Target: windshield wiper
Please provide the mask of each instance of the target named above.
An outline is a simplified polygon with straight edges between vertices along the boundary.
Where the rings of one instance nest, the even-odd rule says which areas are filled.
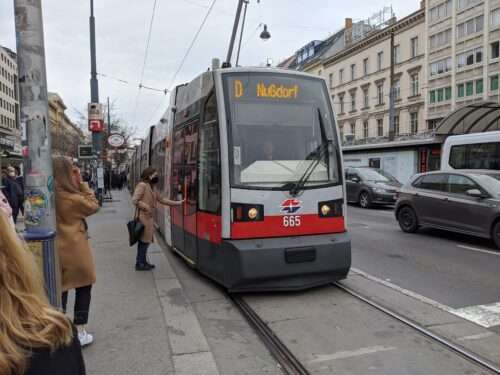
[[[322,117],[320,108],[317,108],[320,129],[322,142],[317,149],[311,152],[306,158],[306,160],[313,160],[306,169],[299,180],[296,182],[290,182],[284,185],[283,184],[283,188],[288,190],[292,196],[297,196],[302,190],[314,171],[325,155],[327,155],[329,147],[332,141],[327,138]]]

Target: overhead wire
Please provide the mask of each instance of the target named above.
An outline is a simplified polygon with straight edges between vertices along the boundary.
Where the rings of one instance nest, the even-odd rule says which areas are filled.
[[[215,5],[217,0],[213,0],[207,11],[191,42],[179,65],[178,69],[176,71],[173,75],[168,86],[168,91],[172,90],[173,86],[178,75],[182,69],[195,43],[203,28]],[[151,117],[148,122],[149,124],[152,118],[154,117],[162,105],[162,100],[153,112]]]
[[[143,82],[149,51],[154,21],[157,5],[158,0],[154,0],[153,5],[152,13],[149,25],[148,32],[147,36],[143,62],[139,83],[138,90],[136,96],[134,108],[134,113],[132,118],[134,123],[136,119],[139,101],[139,97],[141,92],[141,88],[143,87]]]
[[[97,73],[98,76],[113,80],[124,84],[131,85],[135,86],[141,89],[144,89],[157,92],[161,92],[165,94],[169,91],[165,88],[156,88],[144,85],[140,83],[136,83],[128,81],[124,79],[115,77],[108,74],[102,73]]]

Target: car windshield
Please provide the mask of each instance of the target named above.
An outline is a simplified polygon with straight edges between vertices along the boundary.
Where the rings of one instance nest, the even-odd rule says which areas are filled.
[[[256,187],[260,189],[285,190],[290,188],[289,184],[300,184],[305,187],[339,183],[339,154],[338,143],[334,130],[335,123],[324,81],[320,79],[274,72],[247,72],[243,73],[227,73],[223,77],[227,106],[228,118],[229,158],[231,166],[231,186],[248,187]]]
[[[358,170],[360,174],[364,180],[372,182],[397,182],[397,181],[393,176],[381,169],[366,168],[362,168]]]
[[[482,175],[477,174],[475,176],[479,182],[484,188],[494,195],[498,197],[500,196],[500,174],[480,174]]]

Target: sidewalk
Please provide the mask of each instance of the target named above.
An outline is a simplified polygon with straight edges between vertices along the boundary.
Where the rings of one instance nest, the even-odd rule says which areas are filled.
[[[135,257],[135,249],[128,246],[126,223],[132,215],[129,193],[125,190],[121,192],[113,191],[114,202],[105,202],[102,209],[89,220],[89,230],[97,271],[97,282],[94,287],[88,331],[94,334],[95,343],[84,349],[84,354],[88,375],[125,375],[129,374],[152,375],[199,375],[219,375],[213,356],[190,304],[186,301],[181,287],[164,254],[156,243],[150,247],[150,261],[158,267],[152,272],[138,272],[134,271]]]

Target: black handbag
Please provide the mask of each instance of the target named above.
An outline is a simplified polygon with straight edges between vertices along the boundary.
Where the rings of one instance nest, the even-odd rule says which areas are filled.
[[[145,229],[144,225],[140,222],[138,215],[138,209],[136,208],[134,219],[130,221],[127,223],[127,227],[129,235],[129,245],[132,246],[139,241]]]

